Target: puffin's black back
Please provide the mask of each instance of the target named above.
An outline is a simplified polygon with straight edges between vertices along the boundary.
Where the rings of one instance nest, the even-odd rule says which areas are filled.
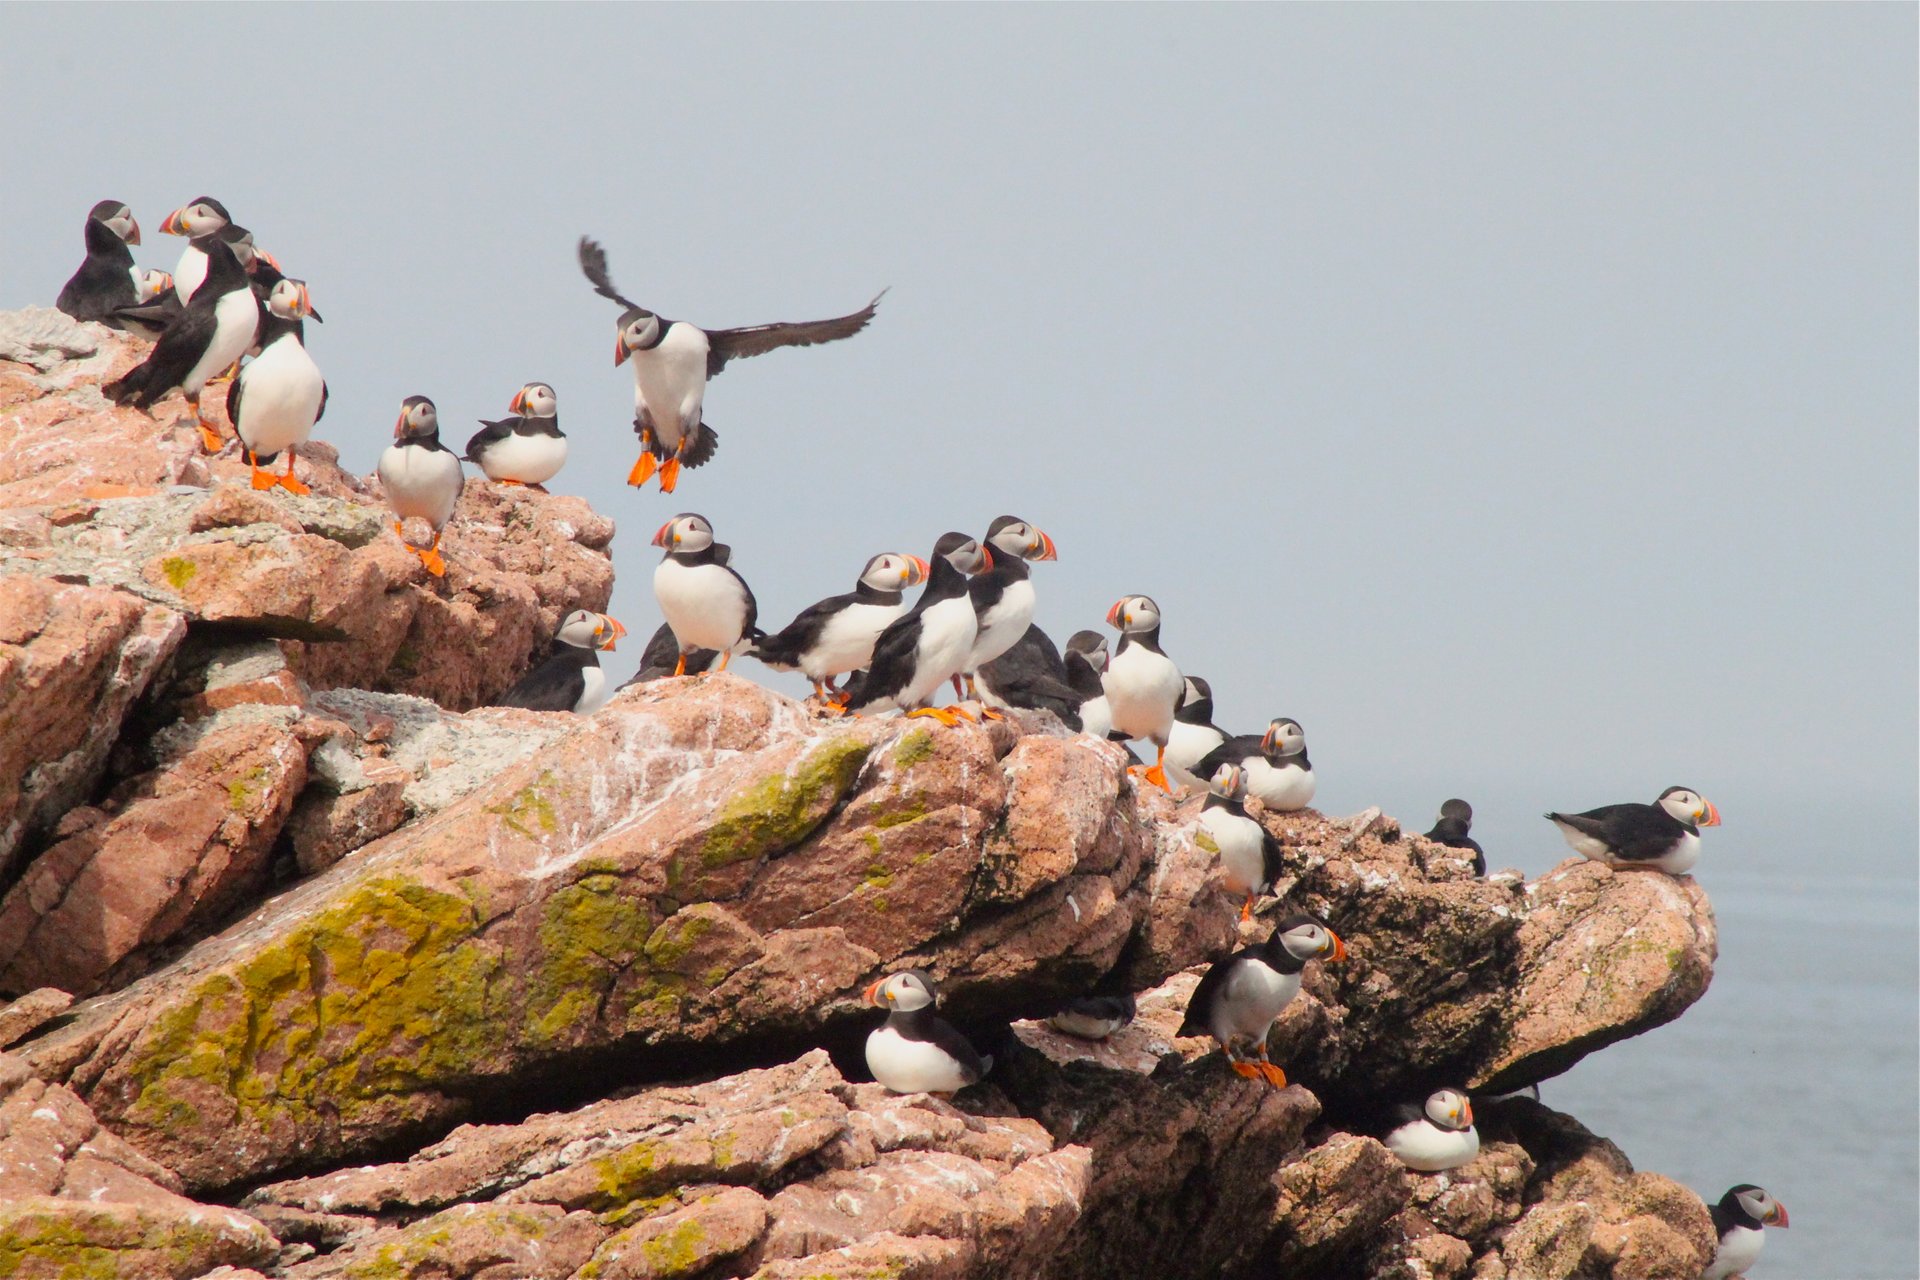
[[[1697,833],[1697,827],[1674,817],[1662,806],[1637,803],[1625,803],[1606,806],[1575,814],[1549,813],[1548,818],[1571,826],[1606,843],[1619,859],[1632,861],[1657,858],[1666,853],[1683,834]]]
[[[501,697],[496,705],[537,710],[573,710],[585,690],[584,668],[599,666],[597,651],[593,648],[573,645],[557,639],[552,642],[547,656]]]
[[[61,289],[56,302],[57,309],[79,320],[98,321],[116,329],[124,327],[112,314],[118,307],[135,305],[137,296],[131,273],[135,261],[130,249],[103,221],[89,216],[85,230],[86,255],[81,265]]]
[[[903,616],[890,623],[876,641],[869,669],[851,676],[847,683],[848,707],[856,709],[897,694],[911,680],[920,630],[920,616],[935,603],[967,596],[968,579],[948,558],[948,554],[971,539],[968,535],[949,532],[936,541],[933,555],[929,559],[930,571],[921,595]]]
[[[1006,653],[980,667],[978,675],[995,694],[1015,707],[1050,711],[1076,732],[1083,728],[1078,709],[1084,697],[1068,682],[1067,668],[1050,638],[1035,624],[1030,624],[1026,633]]]
[[[216,308],[220,298],[233,291],[248,287],[248,278],[229,248],[216,242],[208,250],[208,275],[178,320],[167,328],[143,363],[102,388],[104,394],[116,403],[145,409],[179,385],[210,345],[217,330]]]

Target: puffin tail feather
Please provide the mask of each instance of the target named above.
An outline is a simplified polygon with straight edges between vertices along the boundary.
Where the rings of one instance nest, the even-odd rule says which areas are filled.
[[[682,465],[689,469],[699,467],[712,458],[717,450],[717,433],[702,421],[694,431],[694,435],[681,456]]]

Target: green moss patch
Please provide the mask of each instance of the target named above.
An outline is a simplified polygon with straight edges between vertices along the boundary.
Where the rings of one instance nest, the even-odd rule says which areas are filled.
[[[930,730],[922,728],[911,731],[903,736],[896,745],[893,758],[897,768],[906,769],[932,758],[935,751],[933,736]]]
[[[486,807],[485,811],[500,816],[508,828],[529,839],[538,839],[543,835],[551,835],[558,829],[554,806],[541,789],[553,787],[555,780],[551,771],[543,771],[533,783],[521,788],[509,799]]]
[[[715,868],[768,855],[797,845],[823,821],[851,786],[871,747],[854,735],[841,735],[825,741],[802,758],[792,770],[776,773],[746,787],[719,810],[702,846],[700,856],[703,866]]]
[[[176,592],[182,592],[198,573],[198,564],[184,557],[174,556],[163,560],[160,566],[162,574]]]

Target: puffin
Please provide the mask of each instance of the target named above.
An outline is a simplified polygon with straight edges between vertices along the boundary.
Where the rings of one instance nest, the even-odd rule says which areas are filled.
[[[172,273],[177,297],[182,304],[188,303],[208,275],[210,245],[217,242],[232,243],[244,236],[251,243],[251,235],[233,222],[225,206],[218,200],[208,196],[202,196],[172,212],[160,226],[164,234],[187,236],[188,240]],[[240,254],[242,265],[246,265],[246,255]]]
[[[639,669],[619,688],[625,688],[680,674],[695,675],[707,671],[718,655],[712,650],[695,650],[683,653],[675,639],[670,624],[662,623],[649,639],[643,650]]]
[[[1702,1280],[1724,1280],[1745,1274],[1757,1261],[1764,1245],[1764,1228],[1769,1225],[1788,1229],[1789,1221],[1786,1209],[1764,1189],[1752,1184],[1739,1184],[1730,1188],[1710,1210],[1718,1241],[1714,1259],[1702,1276]]]
[[[1076,734],[1084,728],[1080,714],[1081,694],[1070,681],[1067,667],[1054,643],[1037,624],[1030,624],[1021,639],[997,658],[982,664],[976,672],[976,692],[986,706],[1050,711]]]
[[[271,255],[254,248],[251,233],[243,233],[243,237],[231,245],[249,272],[252,287],[260,306],[259,324],[249,354],[257,356],[267,340],[267,331],[271,318],[268,303],[275,288],[281,280],[289,278],[280,270],[277,260]],[[309,305],[308,317],[324,324],[323,316]]]
[[[174,291],[171,274],[163,270],[134,268],[131,273],[133,288],[133,302],[115,309],[111,321],[102,321],[148,341],[156,340],[183,313],[184,308]]]
[[[1207,776],[1222,763],[1237,763],[1246,771],[1248,796],[1260,800],[1268,811],[1289,812],[1305,808],[1312,800],[1315,789],[1314,773],[1306,752],[1305,734],[1298,722],[1286,717],[1275,717],[1262,736],[1243,735],[1230,738],[1203,758],[1197,771]]]
[[[913,606],[879,635],[868,669],[847,681],[842,705],[853,714],[874,714],[898,707],[909,716],[929,716],[949,727],[974,717],[956,706],[938,709],[921,705],[938,689],[967,665],[979,625],[968,591],[968,575],[991,568],[994,555],[968,534],[948,531],[935,544],[924,589]]]
[[[1113,731],[1130,739],[1146,739],[1154,743],[1159,755],[1154,766],[1144,771],[1145,781],[1171,792],[1165,771],[1166,750],[1175,716],[1185,692],[1185,682],[1178,668],[1159,646],[1161,615],[1153,599],[1143,595],[1131,595],[1116,602],[1107,615],[1107,623],[1121,632],[1120,642],[1106,664],[1102,682],[1111,712]]]
[[[992,1056],[983,1057],[963,1035],[933,1012],[938,990],[931,976],[918,968],[895,973],[865,989],[864,1002],[890,1010],[886,1021],[867,1036],[865,1058],[875,1080],[894,1093],[951,1093],[980,1081],[993,1068]]]
[[[1094,630],[1081,630],[1069,637],[1064,657],[1068,683],[1074,690],[1079,700],[1077,709],[1082,733],[1106,741],[1113,731],[1111,710],[1104,690],[1103,675],[1109,658],[1108,643],[1104,635]]]
[[[625,627],[608,615],[577,608],[565,616],[555,634],[548,654],[499,699],[496,705],[543,711],[569,711],[583,715],[591,714],[606,702],[610,692],[598,662],[597,650],[614,651],[616,641],[626,635]]]
[[[925,581],[931,569],[927,561],[906,553],[882,553],[867,560],[852,592],[828,597],[807,607],[784,628],[755,642],[747,651],[773,670],[800,670],[812,682],[815,697],[836,710],[841,693],[833,678],[868,666],[879,635],[908,610],[903,591]]]
[[[1086,1040],[1104,1040],[1133,1022],[1137,1011],[1136,998],[1130,991],[1111,995],[1094,994],[1073,999],[1048,1019],[1049,1027],[1062,1033]]]
[[[129,246],[140,244],[140,230],[129,206],[119,200],[101,200],[91,208],[84,229],[85,256],[82,263],[61,289],[55,303],[57,309],[79,321],[96,321],[116,329],[124,327],[113,312],[141,301],[136,295],[138,273]]]
[[[1267,1037],[1273,1023],[1298,992],[1305,963],[1315,959],[1338,961],[1346,958],[1345,944],[1323,921],[1303,911],[1284,918],[1264,942],[1242,948],[1210,967],[1192,993],[1178,1036],[1210,1035],[1223,1047],[1234,1072],[1250,1079],[1263,1079],[1277,1088],[1286,1086],[1285,1072],[1268,1060]]]
[[[1419,1172],[1438,1172],[1456,1168],[1473,1159],[1479,1152],[1479,1137],[1474,1127],[1471,1102],[1462,1091],[1444,1087],[1428,1097],[1422,1107],[1400,1102],[1388,1113],[1391,1126],[1381,1141],[1408,1167]]]
[[[972,651],[962,673],[966,697],[977,698],[976,677],[978,667],[1001,656],[1022,639],[1031,623],[1036,600],[1026,561],[1056,561],[1058,552],[1052,539],[1040,529],[1014,516],[1002,515],[991,523],[982,544],[991,549],[990,566],[969,580],[968,591],[976,614],[977,628]]]
[[[696,468],[712,457],[717,447],[717,434],[702,419],[705,384],[721,372],[729,360],[757,355],[783,346],[808,346],[850,337],[865,327],[875,313],[880,295],[859,311],[832,319],[797,323],[777,323],[725,330],[705,330],[683,321],[670,320],[629,300],[611,284],[604,248],[584,235],[578,244],[579,263],[596,293],[626,308],[618,321],[615,366],[631,358],[634,364],[636,415],[634,425],[642,450],[628,477],[629,485],[643,486],[658,467],[660,492],[674,492],[681,467]]]
[[[499,421],[481,420],[484,428],[470,438],[465,449],[465,459],[478,464],[489,479],[499,483],[525,486],[546,492],[542,485],[559,471],[567,459],[568,443],[557,422],[557,398],[551,386],[541,382],[528,382],[517,391],[508,405],[512,416]]]
[[[1212,723],[1214,706],[1209,682],[1199,677],[1188,676],[1183,699],[1172,726],[1166,752],[1165,763],[1169,779],[1183,788],[1200,789],[1206,785],[1206,776],[1195,772],[1201,760],[1227,740],[1228,735]]]
[[[303,344],[303,318],[312,314],[308,288],[303,281],[285,277],[275,284],[267,302],[268,320],[259,357],[249,361],[229,385],[226,409],[252,469],[251,486],[258,491],[280,486],[297,495],[311,491],[294,476],[295,446],[306,441],[325,410],[328,387]],[[286,453],[285,471],[277,477],[259,467],[262,459],[270,460],[282,451]]]
[[[146,410],[172,390],[181,389],[193,412],[207,452],[218,452],[225,441],[201,412],[200,398],[207,381],[234,363],[248,349],[258,322],[258,306],[243,267],[229,246],[214,240],[206,252],[206,278],[176,322],[166,329],[143,363],[101,389],[115,403]]]
[[[1199,822],[1216,847],[1231,889],[1246,893],[1240,920],[1249,921],[1257,894],[1270,892],[1283,873],[1282,846],[1266,827],[1246,813],[1244,802],[1246,794],[1245,772],[1238,764],[1222,763],[1211,776]]]
[[[762,635],[756,628],[757,604],[745,581],[718,552],[710,522],[698,513],[681,513],[661,525],[651,544],[665,550],[654,576],[655,595],[682,655],[673,671],[675,676],[686,674],[686,651],[702,648],[719,652],[717,671],[724,671],[737,645]]]
[[[431,399],[423,395],[410,395],[404,399],[394,430],[394,444],[383,451],[376,468],[387,501],[397,518],[393,528],[411,552],[418,556],[429,573],[437,577],[446,573],[446,562],[439,549],[445,527],[451,520],[465,484],[461,460],[438,439],[437,408]],[[404,525],[407,518],[422,518],[432,526],[433,540],[429,548],[418,548],[406,539]]]
[[[1701,828],[1721,825],[1718,808],[1691,789],[1675,785],[1664,790],[1654,804],[1622,803],[1573,814],[1547,812],[1575,853],[1615,868],[1653,868],[1676,876],[1687,872],[1698,862]]]
[[[1434,826],[1426,835],[1427,839],[1449,847],[1471,851],[1474,873],[1478,877],[1486,876],[1486,861],[1481,845],[1471,837],[1472,809],[1468,802],[1456,798],[1444,801]]]

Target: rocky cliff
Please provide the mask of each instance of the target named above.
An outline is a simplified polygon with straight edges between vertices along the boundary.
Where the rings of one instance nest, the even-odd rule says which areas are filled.
[[[191,430],[103,404],[97,386],[136,358],[132,341],[33,311],[0,321],[0,994],[0,1162],[0,1275],[578,1277],[1641,1277],[1698,1275],[1711,1246],[1700,1199],[1537,1102],[1483,1103],[1481,1156],[1449,1175],[1410,1174],[1369,1133],[1387,1106],[1447,1083],[1494,1091],[1552,1076],[1585,1054],[1677,1016],[1706,989],[1716,948],[1710,906],[1694,882],[1569,862],[1538,881],[1475,879],[1461,854],[1407,834],[1386,816],[1265,815],[1290,848],[1286,897],[1331,919],[1351,957],[1310,976],[1271,1040],[1293,1083],[1278,1091],[1233,1075],[1209,1043],[1175,1034],[1200,967],[1272,923],[1243,924],[1186,807],[1132,785],[1119,752],[1039,717],[951,730],[893,719],[828,722],[732,673],[625,690],[594,717],[473,709],[514,679],[565,609],[605,607],[612,525],[574,499],[467,486],[438,581],[394,537],[374,494],[314,449],[310,497],[252,493],[238,462],[200,457]],[[955,1099],[887,1096],[863,1070],[864,984],[909,962],[940,979],[945,1013],[998,1058],[989,1080]],[[1041,1019],[1099,983],[1141,992],[1138,1020],[1104,1045],[1059,1036]]]

